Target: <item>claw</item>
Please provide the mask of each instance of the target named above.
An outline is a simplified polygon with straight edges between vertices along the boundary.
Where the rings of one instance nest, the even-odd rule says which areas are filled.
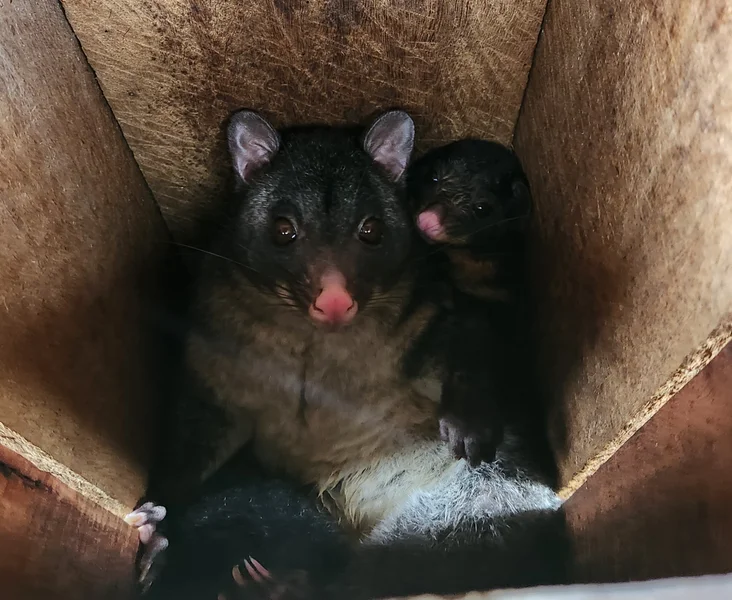
[[[135,527],[139,528],[145,525],[159,523],[165,518],[167,511],[165,507],[157,505],[151,502],[147,502],[124,517],[125,522]]]
[[[247,584],[245,579],[241,572],[241,571],[238,565],[235,565],[232,569],[232,575],[234,580],[238,586],[243,587]]]
[[[250,575],[252,574],[249,568],[250,564],[257,573],[266,579],[272,579],[270,572],[262,565],[257,560],[250,556],[246,562],[245,560],[245,565]]]
[[[145,545],[149,544],[153,537],[155,533],[155,528],[154,524],[148,523],[138,527],[138,533],[140,542]]]
[[[269,600],[301,600],[308,596],[298,593],[309,586],[301,577],[295,577],[299,572],[290,573],[284,581],[274,579],[270,571],[254,558],[250,556],[242,562],[248,576],[243,573],[239,565],[234,566],[231,572],[234,581],[241,593],[233,592],[234,597],[259,598]],[[218,595],[218,600],[229,600],[230,596],[223,592]]]
[[[146,589],[151,583],[148,576],[157,556],[167,548],[169,544],[168,539],[160,534],[154,533],[150,538],[140,562],[140,572],[139,581]]]
[[[249,575],[255,583],[263,583],[264,579],[258,572],[250,563],[249,560],[245,560],[244,565]]]

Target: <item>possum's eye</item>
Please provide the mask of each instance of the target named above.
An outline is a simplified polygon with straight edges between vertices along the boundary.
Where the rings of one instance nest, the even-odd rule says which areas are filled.
[[[491,215],[493,211],[493,205],[489,202],[479,202],[473,205],[473,211],[476,217],[483,218],[487,217]]]
[[[436,174],[433,174],[431,177],[431,181],[435,183],[439,182],[440,181],[440,177]]]
[[[295,241],[297,237],[297,231],[294,223],[285,217],[276,218],[273,224],[272,234],[273,242],[279,246],[285,246]]]
[[[378,219],[373,217],[370,217],[365,219],[359,227],[358,236],[361,241],[369,245],[375,246],[379,244],[383,238],[384,232],[383,222]]]

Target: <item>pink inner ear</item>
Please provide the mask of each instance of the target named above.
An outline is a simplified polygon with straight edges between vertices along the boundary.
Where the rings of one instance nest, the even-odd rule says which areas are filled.
[[[390,144],[385,147],[380,148],[376,153],[374,157],[375,162],[381,165],[396,177],[398,177],[404,170],[406,166],[400,158],[395,144]]]
[[[251,143],[248,147],[248,153],[243,153],[239,160],[239,171],[242,175],[242,179],[248,182],[250,176],[259,168],[267,163],[271,157],[272,152],[265,145],[257,143]]]
[[[435,241],[443,241],[446,237],[446,233],[442,221],[442,216],[438,210],[430,209],[420,213],[417,218],[417,228],[429,239]]]
[[[385,114],[375,121],[364,140],[364,147],[376,163],[380,165],[390,174],[393,179],[398,179],[403,175],[413,148],[414,130],[414,125],[408,114],[401,111],[393,111]]]

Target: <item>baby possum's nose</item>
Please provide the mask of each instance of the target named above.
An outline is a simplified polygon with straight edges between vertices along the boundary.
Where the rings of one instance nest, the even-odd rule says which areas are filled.
[[[444,213],[443,207],[435,206],[423,211],[417,216],[417,227],[428,240],[439,242],[446,238],[446,233],[443,225]]]
[[[321,290],[309,308],[309,313],[312,319],[319,323],[334,325],[341,325],[350,322],[356,315],[358,308],[357,303],[347,291],[345,277],[338,271],[332,270],[325,273],[320,279]]]

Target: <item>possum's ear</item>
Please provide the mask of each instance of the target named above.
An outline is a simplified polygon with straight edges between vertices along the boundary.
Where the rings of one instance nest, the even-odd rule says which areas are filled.
[[[512,189],[512,209],[511,211],[514,216],[528,216],[532,211],[532,200],[530,191],[527,182],[522,179],[517,179],[512,182],[511,191]]]
[[[269,163],[278,150],[280,143],[279,135],[267,121],[255,112],[246,110],[242,110],[233,114],[228,125],[228,144],[234,167],[242,181],[249,182],[254,172]]]
[[[391,111],[382,115],[371,125],[364,138],[364,148],[374,161],[385,169],[392,179],[398,180],[405,171],[412,153],[414,142],[414,124],[410,116],[405,111]]]

